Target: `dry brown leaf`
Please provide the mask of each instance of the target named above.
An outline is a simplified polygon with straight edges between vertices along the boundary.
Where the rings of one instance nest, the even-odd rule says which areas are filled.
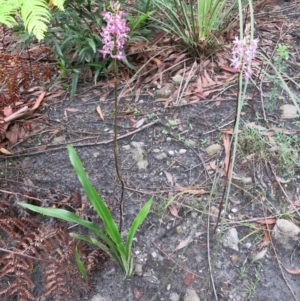
[[[265,248],[258,252],[254,252],[256,253],[252,255],[252,262],[254,262],[263,258],[267,252],[267,248]]]
[[[269,224],[270,225],[275,224],[277,219],[275,218],[265,218],[267,219],[257,220],[256,223],[261,224],[267,224],[265,225]]]
[[[97,109],[98,114],[99,114],[102,121],[104,121],[104,118],[100,105],[98,105],[96,111]]]
[[[72,108],[66,108],[65,110],[69,112],[80,112],[81,110],[80,109]]]
[[[140,98],[141,90],[140,88],[139,88],[135,90],[135,98],[134,102],[136,103],[139,99]]]
[[[126,116],[124,115],[129,115],[133,113],[134,113],[134,111],[130,109],[125,110],[121,111],[121,115]]]
[[[204,69],[204,75],[207,81],[208,81],[208,85],[215,85],[216,83],[213,79],[212,80],[208,74],[206,69]]]
[[[209,82],[208,81],[204,75],[201,75],[202,87],[205,88],[208,86],[209,86]]]
[[[40,104],[44,98],[44,97],[46,94],[46,92],[42,92],[38,98],[37,99],[34,105],[31,109],[33,111],[39,107],[40,105]]]
[[[145,120],[143,117],[142,119],[138,120],[135,126],[135,128],[139,128],[140,127],[144,124]]]
[[[169,207],[170,212],[174,217],[181,218],[178,214],[178,211],[174,204],[171,204]]]
[[[300,269],[296,269],[296,270],[285,268],[286,271],[291,274],[295,275],[299,275],[300,273]]]
[[[9,107],[4,107],[3,112],[5,117],[10,116],[12,114],[12,110],[11,106],[7,106]]]
[[[184,278],[184,285],[188,286],[193,282],[194,278],[194,274],[190,273],[187,273]]]
[[[173,61],[173,66],[175,66],[178,62],[182,61],[182,60],[187,54],[188,53],[184,53],[180,55],[175,59],[174,63]]]
[[[0,152],[6,155],[11,155],[13,154],[4,148],[0,147]]]
[[[217,170],[218,167],[216,163],[216,160],[209,162],[208,167],[209,165],[210,169]]]
[[[176,183],[176,186],[180,192],[186,193],[199,196],[200,195],[206,194],[210,192],[203,190],[205,189],[200,188],[196,188],[184,187]]]
[[[159,59],[155,58],[153,58],[153,60],[156,64],[159,69],[163,64]]]
[[[191,241],[191,236],[188,237],[184,240],[180,242],[174,251],[174,252],[181,249],[186,247]]]
[[[222,65],[226,65],[227,63],[227,61],[223,58],[224,54],[220,53],[218,53],[217,56],[218,60],[221,66]]]
[[[173,177],[169,172],[165,171],[164,172],[170,185],[173,186],[174,186],[174,181]]]
[[[261,243],[259,247],[259,250],[261,250],[261,249],[269,244],[271,239],[270,236],[270,232],[274,226],[274,224],[266,224],[267,229],[265,233],[265,235],[262,242]]]
[[[197,90],[196,88],[195,92],[199,92],[202,93],[203,91],[202,79],[200,75],[197,80]]]
[[[18,140],[19,126],[18,124],[14,124],[14,125],[10,131],[6,132],[5,137],[6,135],[6,137],[9,141],[11,145],[14,145],[17,141]]]
[[[143,292],[142,288],[138,287],[139,286],[134,286],[133,291],[134,297],[137,301],[138,300],[143,296]]]
[[[28,106],[25,106],[19,109],[19,110],[8,116],[4,118],[3,122],[8,122],[16,119],[22,116],[27,113],[28,109]]]
[[[222,129],[220,130],[222,133],[232,135],[234,131],[234,129],[232,128],[225,128],[227,129]],[[239,133],[241,132],[240,130]]]
[[[223,141],[225,152],[225,162],[224,171],[229,177],[229,171],[228,173],[230,166],[230,141],[229,134],[223,134]]]

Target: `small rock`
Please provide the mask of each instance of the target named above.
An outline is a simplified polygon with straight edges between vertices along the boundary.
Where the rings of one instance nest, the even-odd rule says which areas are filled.
[[[162,151],[160,149],[156,148],[154,150],[153,148],[153,153],[160,153]]]
[[[219,209],[215,206],[211,206],[210,209],[210,217],[211,221],[215,222],[213,223],[217,222],[218,217],[219,213]]]
[[[191,216],[194,220],[198,215],[198,212],[194,211],[191,212]]]
[[[184,297],[184,301],[200,301],[200,299],[197,294],[195,290],[191,289],[187,289],[186,293]]]
[[[232,228],[225,232],[222,238],[223,245],[226,247],[228,247],[234,250],[239,251],[239,247],[238,246],[239,240],[237,230],[234,228]]]
[[[176,85],[178,85],[182,82],[183,78],[180,74],[176,74],[176,75],[172,77],[172,82]]]
[[[156,91],[156,97],[166,98],[168,97],[174,92],[175,88],[173,84],[169,83],[165,85],[165,86],[160,89]]]
[[[239,180],[243,183],[245,184],[249,184],[252,183],[252,178],[250,177],[242,177],[237,180]]]
[[[165,139],[169,142],[173,140],[172,139],[171,137],[167,137],[167,139]]]
[[[132,141],[130,144],[131,146],[138,149],[143,147],[145,145],[143,144],[145,143],[141,142]]]
[[[142,276],[143,271],[142,268],[143,268],[142,264],[136,264],[135,266],[134,273],[135,275]]]
[[[300,228],[298,226],[291,222],[287,220],[283,219],[278,219],[276,222],[274,227],[272,231],[272,236],[278,243],[283,244],[285,248],[289,249],[293,248],[293,241],[296,240],[300,232]]]
[[[137,142],[133,141],[130,143],[131,147],[132,158],[139,163],[137,163],[139,169],[146,169],[148,162],[144,160],[143,161],[144,152],[142,146],[145,145],[141,142]],[[146,167],[145,165],[146,163]]]
[[[182,234],[183,232],[183,228],[181,226],[177,226],[176,228],[176,232],[179,234]]]
[[[229,290],[229,283],[226,281],[225,281],[221,283],[221,286],[223,290]]]
[[[93,155],[96,159],[98,157],[100,153],[99,152],[95,152],[94,154],[93,152]]]
[[[130,150],[131,146],[130,148],[130,145],[123,145],[122,148],[123,149],[126,151]]]
[[[180,149],[179,152],[179,154],[184,154],[188,151],[185,149]]]
[[[179,301],[180,296],[176,293],[172,292],[170,294],[170,301]]]
[[[222,150],[222,146],[218,144],[213,144],[209,146],[206,149],[207,154],[211,156],[217,153]]]
[[[298,116],[297,112],[297,108],[293,105],[289,104],[285,104],[280,107],[280,111],[281,109],[282,111],[281,119],[290,119],[297,118]]]
[[[167,154],[166,154],[163,152],[161,153],[153,156],[158,160],[163,160],[167,158]]]
[[[61,136],[55,137],[52,142],[55,144],[58,144],[66,142],[65,141],[65,136],[63,135]]]
[[[148,165],[148,161],[146,160],[140,160],[142,161],[138,161],[137,164],[138,170],[146,170]]]
[[[169,152],[168,150],[168,154],[171,156],[174,156],[175,152],[171,150]]]
[[[157,256],[157,254],[154,250],[151,254],[153,258],[156,258]]]
[[[252,247],[252,243],[251,242],[247,242],[247,244],[246,242],[244,246],[248,249],[250,249]]]
[[[236,254],[230,256],[230,257],[233,264],[236,264],[238,260],[239,256],[238,258],[238,255],[234,255]]]

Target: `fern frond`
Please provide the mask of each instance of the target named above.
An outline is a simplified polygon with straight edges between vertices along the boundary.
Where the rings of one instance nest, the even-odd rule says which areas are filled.
[[[64,11],[64,4],[65,0],[52,0],[54,6],[58,7],[60,10]]]
[[[65,0],[50,0],[49,4],[48,1],[44,0],[0,0],[0,22],[8,26],[8,27],[12,27],[16,22],[14,16],[18,14],[21,8],[21,17],[24,22],[25,28],[29,33],[33,33],[38,40],[44,39],[44,35],[48,28],[47,23],[51,22],[50,21],[51,15],[49,7],[50,4],[55,6],[59,8],[60,10],[64,10],[64,4]]]
[[[44,34],[48,28],[46,24],[50,22],[51,15],[48,4],[43,0],[32,0],[28,1],[24,1],[21,7],[21,16],[24,22],[25,28],[29,33],[33,33],[39,41],[44,38]]]
[[[0,0],[0,23],[2,23],[9,27],[12,27],[16,22],[15,18],[12,16],[15,15],[23,0]]]

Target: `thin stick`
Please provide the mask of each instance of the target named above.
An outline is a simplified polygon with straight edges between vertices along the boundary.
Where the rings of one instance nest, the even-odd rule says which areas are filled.
[[[50,262],[50,260],[47,260],[39,258],[34,257],[20,252],[13,251],[6,249],[0,248],[0,251],[6,252],[8,253],[17,255],[29,258],[36,260],[42,261],[45,262]]]
[[[113,141],[114,147],[114,155],[115,167],[117,175],[118,178],[121,184],[121,195],[119,203],[119,216],[120,214],[119,221],[119,232],[121,233],[123,221],[123,206],[124,186],[124,182],[121,175],[119,170],[118,159],[118,149],[117,136],[118,130],[117,126],[118,108],[118,95],[117,88],[118,84],[117,71],[117,61],[118,60],[114,59],[114,82],[115,80],[114,91],[115,100],[114,109],[114,137]]]
[[[51,151],[56,151],[61,150],[66,148],[66,144],[62,145],[64,146],[54,147],[54,145],[43,145],[38,147],[45,147],[46,149],[39,151],[24,153],[24,151],[17,152],[12,155],[2,156],[0,156],[0,159],[14,158],[31,156],[45,153]],[[120,140],[132,135],[145,129],[159,122],[160,120],[158,119],[141,127],[131,132],[125,134],[121,136],[117,137],[117,140]],[[88,143],[72,145],[75,148],[91,146],[95,146],[99,145],[108,144],[114,141],[114,139],[110,139],[108,140],[104,140],[104,141]],[[71,140],[68,144],[72,144]],[[29,150],[31,149],[27,149],[27,151]]]

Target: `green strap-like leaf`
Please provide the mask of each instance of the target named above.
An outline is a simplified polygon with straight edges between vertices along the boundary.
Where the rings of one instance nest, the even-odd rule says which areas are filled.
[[[121,236],[109,210],[95,189],[90,182],[84,170],[81,162],[76,152],[72,146],[67,146],[69,157],[77,175],[85,191],[85,192],[97,213],[102,220],[106,231],[112,240],[119,248],[119,252],[125,254],[125,248],[122,241]]]
[[[87,236],[76,233],[70,233],[71,236],[78,239],[88,242],[96,246],[102,250],[110,257],[118,262],[118,254],[114,254],[116,253],[114,251],[118,251],[113,249],[112,250],[113,252],[110,252],[110,251],[107,246],[106,246],[100,242],[96,239],[90,236]]]
[[[52,217],[58,218],[69,222],[73,222],[81,225],[89,229],[99,236],[113,251],[116,247],[115,244],[106,236],[102,230],[93,223],[85,220],[73,213],[63,209],[53,208],[44,208],[25,203],[20,202],[19,205],[26,208],[39,213]]]
[[[75,258],[78,268],[80,271],[83,277],[85,282],[87,283],[88,280],[87,275],[87,271],[83,263],[80,258],[78,251],[77,245],[76,244],[75,253]]]
[[[130,259],[131,248],[132,242],[133,239],[137,229],[142,223],[148,214],[150,210],[153,199],[153,197],[151,197],[146,203],[136,217],[131,226],[128,233],[126,247],[126,260],[129,261]]]

